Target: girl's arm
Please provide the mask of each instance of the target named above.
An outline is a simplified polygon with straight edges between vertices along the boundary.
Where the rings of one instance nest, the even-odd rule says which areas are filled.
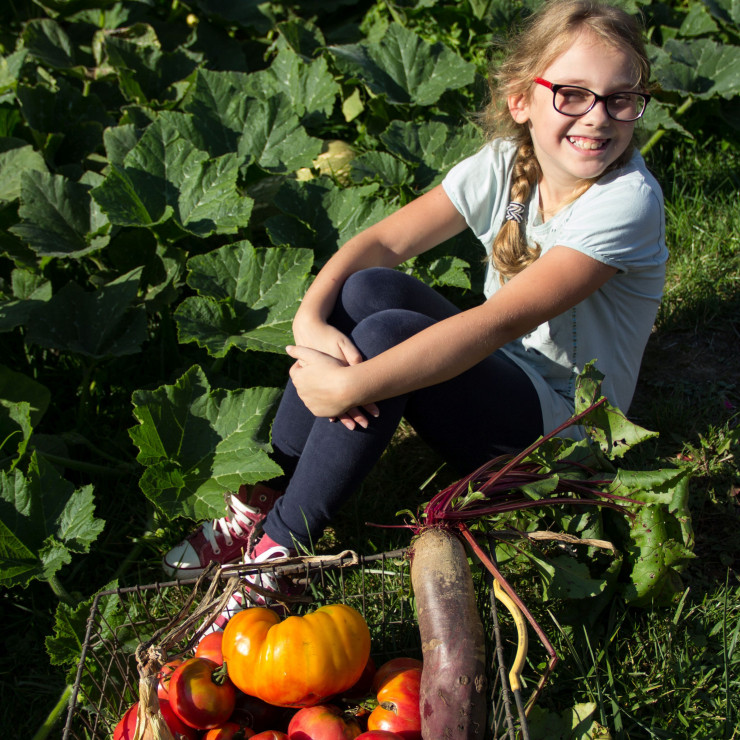
[[[359,353],[348,338],[328,325],[326,321],[333,308],[342,285],[351,274],[365,268],[379,266],[394,267],[466,229],[465,220],[452,204],[440,185],[352,238],[335,253],[320,271],[304,297],[293,321],[293,332],[297,344],[319,350],[350,364],[362,361]]]
[[[508,342],[531,331],[540,324],[562,313],[583,300],[614,275],[617,270],[572,249],[560,246],[553,248],[512,279],[483,304],[441,321],[376,357],[356,365],[343,367],[325,355],[303,347],[290,347],[287,352],[297,360],[290,371],[300,396],[316,416],[333,416],[348,408],[381,400],[444,381],[465,371]]]

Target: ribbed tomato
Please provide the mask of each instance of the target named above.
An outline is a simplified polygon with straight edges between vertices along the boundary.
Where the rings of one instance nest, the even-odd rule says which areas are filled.
[[[356,610],[344,604],[332,604],[320,608],[302,617],[292,615],[283,621],[270,609],[255,607],[241,611],[230,619],[224,631],[222,650],[229,677],[240,690],[276,706],[289,707],[312,706],[354,685],[361,675],[367,663],[370,651],[370,633],[363,616]]]

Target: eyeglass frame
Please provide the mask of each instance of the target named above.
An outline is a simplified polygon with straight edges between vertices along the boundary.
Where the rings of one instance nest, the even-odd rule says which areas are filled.
[[[598,102],[603,102],[608,116],[613,120],[620,122],[633,122],[639,120],[643,115],[652,96],[648,93],[631,91],[617,91],[604,95],[600,95],[589,89],[581,86],[565,84],[556,84],[539,77],[535,77],[534,82],[543,86],[549,89],[553,92],[553,106],[556,111],[561,114],[570,117],[579,117],[585,115],[591,111]],[[564,88],[572,88],[585,91],[592,95],[594,99],[589,107],[584,111],[580,113],[566,113],[558,109],[555,103],[557,92]],[[638,116],[628,119],[623,119],[617,118],[610,113],[608,106],[608,100],[614,95],[628,94],[640,96],[645,100],[644,105],[642,110]]]

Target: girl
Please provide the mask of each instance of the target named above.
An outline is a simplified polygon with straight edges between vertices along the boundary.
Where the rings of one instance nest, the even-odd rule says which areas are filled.
[[[295,345],[286,349],[295,362],[271,432],[274,455],[285,475],[232,496],[229,516],[206,524],[163,558],[169,574],[196,575],[212,560],[258,562],[288,555],[316,540],[339,507],[348,499],[384,451],[403,415],[425,441],[465,474],[498,454],[520,450],[574,413],[574,381],[586,362],[593,360],[604,375],[603,393],[625,412],[631,403],[642,355],[662,295],[666,258],[662,193],[632,143],[633,131],[648,102],[649,67],[637,22],[624,11],[588,0],[553,0],[530,19],[505,61],[491,77],[491,101],[482,118],[489,140],[478,153],[454,167],[437,187],[347,242],[324,266],[306,294],[293,323]],[[393,268],[468,228],[472,229],[490,255],[484,302],[463,312],[424,284]]]

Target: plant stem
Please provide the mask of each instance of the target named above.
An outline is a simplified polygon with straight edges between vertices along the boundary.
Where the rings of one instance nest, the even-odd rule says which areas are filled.
[[[77,606],[77,602],[69,593],[59,579],[56,574],[54,574],[48,577],[48,582],[53,592],[59,599],[61,601],[69,606]]]
[[[641,154],[644,156],[651,151],[661,138],[665,135],[666,131],[665,129],[660,129],[655,132],[641,149]],[[676,111],[674,115],[679,116],[686,112],[690,108],[694,101],[690,96]]]
[[[68,706],[73,687],[71,685],[67,685],[61,695],[58,702],[49,714],[39,729],[34,735],[32,740],[45,740],[60,717]]]

